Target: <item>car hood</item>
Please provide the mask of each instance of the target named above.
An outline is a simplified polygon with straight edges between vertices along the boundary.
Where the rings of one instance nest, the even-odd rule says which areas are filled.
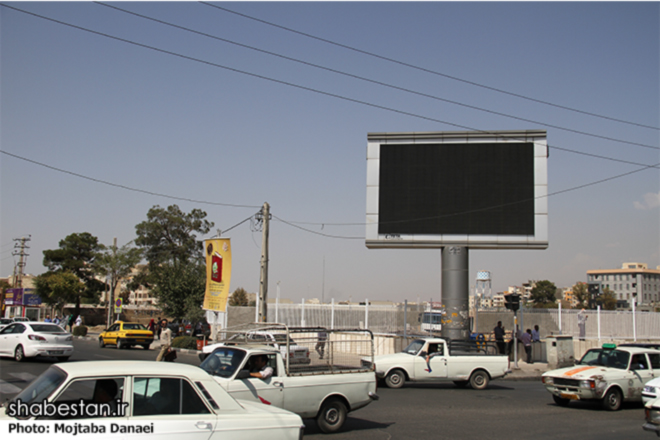
[[[374,357],[374,362],[376,366],[376,370],[381,365],[385,367],[389,365],[399,363],[413,358],[414,356],[409,354],[403,353],[394,353],[396,354],[380,355]],[[370,359],[364,358],[368,360]]]
[[[596,375],[601,376],[609,372],[625,372],[625,370],[616,369],[600,366],[576,365],[575,366],[554,370],[549,371],[543,374],[543,376],[560,377],[581,380],[588,379]]]

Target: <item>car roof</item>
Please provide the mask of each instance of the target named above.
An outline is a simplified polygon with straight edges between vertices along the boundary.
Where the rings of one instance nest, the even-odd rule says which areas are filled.
[[[211,377],[202,369],[197,366],[179,363],[147,361],[138,361],[109,360],[105,361],[89,361],[58,363],[55,366],[68,374],[77,377],[94,376],[140,375],[176,375],[185,376],[193,380],[206,380]]]

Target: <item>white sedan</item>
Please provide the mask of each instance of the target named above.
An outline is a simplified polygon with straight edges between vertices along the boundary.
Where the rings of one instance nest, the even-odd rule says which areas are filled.
[[[33,322],[15,322],[8,325],[0,331],[0,356],[8,357],[12,357],[19,362],[31,357],[42,356],[50,356],[55,357],[60,361],[65,361],[72,355],[74,350],[72,335],[61,327],[57,325],[49,323]]]
[[[147,436],[163,440],[245,440],[249,439],[298,440],[302,438],[304,426],[299,416],[285,410],[260,403],[235,400],[207,373],[199,367],[183,364],[147,361],[87,361],[53,365],[4,406],[5,410],[0,412],[0,421],[30,420],[23,423],[30,424],[34,420],[57,420],[53,433],[68,432],[66,426],[76,429],[76,438],[98,439],[100,434],[114,434],[121,439],[136,439]],[[84,427],[95,427],[95,432]]]

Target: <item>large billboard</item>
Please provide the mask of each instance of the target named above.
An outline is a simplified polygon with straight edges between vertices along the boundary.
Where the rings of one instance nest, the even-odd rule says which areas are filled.
[[[229,296],[232,260],[231,259],[231,247],[229,238],[219,239],[209,239],[205,240],[206,259],[206,290],[202,309],[217,312],[225,312]]]
[[[370,248],[439,248],[447,246],[462,246],[479,249],[543,249],[548,247],[547,163],[548,151],[545,130],[521,131],[398,133],[368,133],[367,162],[367,182],[366,245]]]

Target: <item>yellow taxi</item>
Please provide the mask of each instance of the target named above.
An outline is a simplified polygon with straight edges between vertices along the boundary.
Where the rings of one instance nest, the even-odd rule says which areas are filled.
[[[153,341],[153,333],[140,323],[136,323],[117,321],[114,324],[99,335],[99,346],[102,348],[108,345],[116,345],[117,349],[129,348],[134,345],[140,345],[147,351]]]

